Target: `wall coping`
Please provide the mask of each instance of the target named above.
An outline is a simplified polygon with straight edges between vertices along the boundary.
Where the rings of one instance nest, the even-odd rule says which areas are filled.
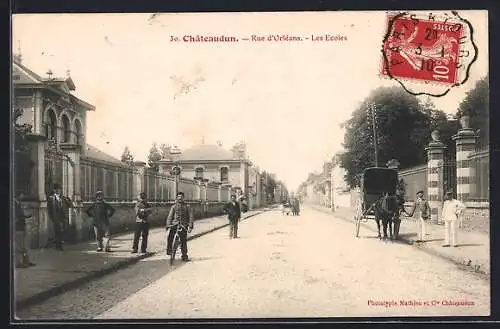
[[[490,205],[488,201],[467,201],[463,203],[466,205],[466,208],[483,209],[489,209],[490,207]],[[404,203],[404,206],[413,206],[413,205],[415,201],[413,200],[409,200]]]
[[[427,164],[423,165],[422,165],[410,168],[399,170],[398,173],[400,175],[402,175],[414,173],[422,171],[426,171],[428,169]]]

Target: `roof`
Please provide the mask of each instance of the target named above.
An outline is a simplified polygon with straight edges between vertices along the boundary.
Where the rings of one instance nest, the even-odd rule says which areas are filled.
[[[216,161],[231,160],[235,160],[232,152],[217,145],[208,145],[204,144],[189,148],[185,150],[181,153],[179,157],[179,161],[190,161],[209,160]]]
[[[106,162],[111,163],[122,166],[128,166],[119,159],[114,157],[102,151],[96,147],[92,146],[93,145],[86,144],[86,148],[84,151],[84,156],[87,158],[93,159]]]
[[[91,111],[95,111],[95,106],[83,101],[70,92],[76,89],[73,80],[69,76],[65,78],[55,78],[47,79],[42,77],[26,67],[16,60],[13,60],[13,71],[12,75],[14,84],[18,86],[28,87],[45,88],[64,96],[70,96],[75,102]]]

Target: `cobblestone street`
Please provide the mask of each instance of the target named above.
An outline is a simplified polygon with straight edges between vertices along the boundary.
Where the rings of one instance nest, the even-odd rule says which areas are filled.
[[[378,241],[375,233],[356,240],[351,223],[306,207],[299,217],[285,216],[277,211],[268,212],[240,223],[240,239],[230,240],[226,228],[188,242],[191,263],[178,263],[171,268],[165,255],[159,254],[81,287],[20,311],[17,315],[22,319],[125,319],[152,318],[163,319],[186,318],[238,318],[378,316],[464,316],[489,314],[490,292],[489,281],[472,273],[464,271],[451,263],[405,244]]]

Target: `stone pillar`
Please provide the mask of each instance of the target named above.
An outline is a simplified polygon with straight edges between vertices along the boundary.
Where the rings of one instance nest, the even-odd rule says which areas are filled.
[[[133,163],[136,170],[134,174],[134,176],[133,180],[135,189],[134,190],[134,194],[136,198],[138,197],[141,192],[147,192],[143,190],[145,186],[144,185],[144,178],[146,162],[137,161]]]
[[[429,143],[428,147],[426,148],[428,161],[427,184],[428,200],[431,211],[431,220],[434,220],[437,224],[441,223],[441,214],[443,198],[443,175],[444,153],[446,146],[437,139],[436,139]]]
[[[456,143],[456,162],[457,178],[456,195],[457,199],[463,202],[467,201],[470,196],[475,194],[476,182],[476,177],[475,168],[472,162],[469,158],[470,154],[475,152],[476,146],[476,134],[471,128],[461,128],[453,138]]]
[[[31,134],[26,136],[30,153],[30,159],[33,161],[34,165],[30,174],[30,193],[26,197],[28,204],[32,211],[31,212],[32,217],[26,220],[27,244],[27,248],[39,248],[46,245],[48,241],[49,232],[52,228],[49,224],[49,220],[47,214],[47,207],[45,185],[45,154],[46,140],[45,136],[37,134]]]
[[[68,186],[69,196],[73,202],[73,210],[70,210],[69,217],[69,224],[72,230],[74,230],[74,240],[81,240],[87,236],[82,234],[83,228],[83,222],[82,211],[83,205],[80,192],[81,185],[80,172],[81,168],[80,164],[81,146],[76,144],[61,144],[60,147],[64,154],[68,157],[69,165]]]

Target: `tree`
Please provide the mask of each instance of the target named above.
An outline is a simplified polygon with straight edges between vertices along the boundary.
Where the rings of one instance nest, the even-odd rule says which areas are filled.
[[[161,151],[158,147],[155,141],[150,149],[148,157],[148,166],[153,170],[157,172],[159,169],[158,163],[157,165],[156,162],[162,159],[162,155]]]
[[[32,125],[28,124],[19,124],[18,120],[23,114],[23,109],[15,109],[13,118],[14,120],[14,147],[15,155],[14,155],[15,189],[24,191],[25,193],[28,192],[30,175],[25,174],[32,169],[35,164],[30,158],[26,135],[32,132]]]
[[[446,117],[443,112],[425,106],[414,96],[397,87],[388,88],[382,87],[372,92],[353,113],[352,117],[342,125],[346,128],[343,146],[346,151],[338,155],[340,164],[346,171],[345,181],[353,188],[356,184],[356,175],[362,173],[365,168],[375,166],[372,117],[370,110],[372,104],[376,106],[375,117],[375,122],[377,137],[378,165],[382,166],[389,160],[394,158],[398,160],[402,169],[421,164],[426,162],[426,155],[425,146],[430,139],[430,134],[434,126],[442,124],[441,119]]]
[[[121,157],[121,161],[126,163],[130,165],[132,165],[134,161],[134,156],[132,155],[130,150],[128,146],[125,146],[124,150]]]
[[[245,159],[246,157],[247,147],[245,142],[241,141],[240,141],[233,146],[231,150],[236,158],[241,159]]]
[[[469,91],[463,101],[459,105],[457,113],[457,117],[468,114],[470,117],[470,128],[479,129],[479,140],[481,144],[489,144],[489,76],[488,74],[476,83],[475,87]]]
[[[168,144],[161,144],[159,147],[160,152],[162,157],[162,159],[167,159],[171,160],[172,157],[171,156],[172,146]]]

